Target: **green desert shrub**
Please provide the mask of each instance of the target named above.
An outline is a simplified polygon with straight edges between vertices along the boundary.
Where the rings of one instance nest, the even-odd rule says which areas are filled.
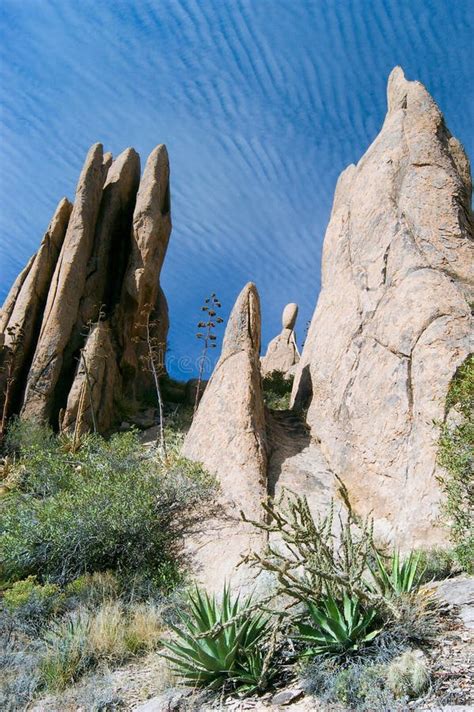
[[[451,539],[456,556],[462,568],[469,573],[474,573],[474,396],[474,355],[470,355],[455,374],[448,392],[445,411],[450,415],[441,427],[438,458],[439,462],[445,469],[445,473],[439,480],[445,494],[444,513],[450,526]]]
[[[239,596],[232,597],[229,588],[225,586],[221,601],[197,588],[189,597],[189,611],[181,614],[181,627],[171,625],[177,640],[163,643],[169,652],[164,656],[173,664],[174,670],[185,684],[216,689],[225,685],[232,685],[242,691],[253,692],[261,689],[267,685],[275,674],[274,670],[266,666],[262,646],[268,633],[269,621],[268,615],[254,610],[251,597],[241,600]]]
[[[65,597],[58,585],[51,583],[39,584],[37,580],[36,576],[30,576],[25,579],[15,582],[3,592],[3,602],[10,614],[20,615],[26,618],[44,618],[60,611],[64,604]]]
[[[268,408],[275,410],[285,410],[289,408],[291,394],[293,382],[293,377],[286,378],[284,373],[280,371],[273,371],[262,379],[264,401]]]
[[[101,572],[85,573],[67,584],[64,590],[65,595],[71,603],[95,606],[107,600],[113,600],[117,598],[121,591],[121,586],[119,581],[112,571],[108,571]]]
[[[162,571],[168,584],[177,579],[181,535],[196,514],[197,506],[209,499],[212,489],[211,480],[200,467],[181,458],[166,462],[143,450],[134,431],[115,435],[107,441],[97,436],[87,436],[76,453],[63,448],[58,439],[46,438],[43,452],[39,441],[30,447],[22,444],[16,467],[26,469],[21,486],[0,499],[0,577],[7,582],[35,575],[56,583],[67,583],[87,572],[117,570],[131,576],[138,572],[147,572],[159,580]],[[43,465],[46,457],[57,474],[54,487],[49,483],[50,470]]]
[[[427,550],[422,550],[419,552],[420,558],[419,566],[421,571],[420,584],[424,584],[433,581],[443,580],[459,573],[460,569],[455,553],[450,549],[435,548]]]

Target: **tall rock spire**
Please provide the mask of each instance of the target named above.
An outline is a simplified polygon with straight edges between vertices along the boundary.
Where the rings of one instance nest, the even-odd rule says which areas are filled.
[[[444,420],[446,394],[454,373],[473,348],[470,305],[474,283],[472,219],[470,207],[471,183],[468,160],[459,142],[451,136],[435,103],[421,83],[406,81],[402,70],[396,67],[388,80],[388,111],[382,130],[359,163],[348,167],[339,178],[331,216],[323,247],[322,288],[295,379],[293,399],[297,406],[309,406],[308,421],[333,470],[345,480],[357,508],[375,513],[379,533],[411,546],[428,546],[444,539],[438,520],[440,494],[436,479],[438,426],[434,422]]]
[[[101,199],[106,170],[103,161],[103,147],[99,143],[92,146],[88,154],[78,182],[74,205],[49,292],[40,334],[28,379],[23,414],[26,416],[48,421],[52,413],[58,384],[63,366],[63,352],[67,345],[77,319],[80,300],[87,277],[87,266],[93,246],[95,227]]]
[[[140,364],[140,359],[147,351],[145,323],[149,318],[155,341],[165,346],[168,323],[166,300],[161,290],[159,279],[171,232],[171,216],[169,174],[169,161],[166,147],[161,144],[154,149],[148,158],[138,190],[133,217],[130,254],[124,278],[117,317],[121,351],[120,367],[130,387],[130,395],[137,395],[148,386]]]
[[[210,521],[206,521],[190,539],[188,545],[198,578],[210,589],[219,590],[225,581],[233,577],[233,582],[248,582],[249,573],[243,566],[235,570],[241,559],[241,555],[255,546],[260,547],[264,541],[260,531],[240,519],[241,509],[249,518],[261,520],[263,512],[261,501],[267,497],[267,462],[265,420],[259,361],[261,324],[259,295],[254,284],[248,283],[241,292],[233,308],[226,328],[221,355],[201,400],[183,447],[183,454],[190,459],[200,462],[220,482],[221,494],[218,507],[219,513]]]

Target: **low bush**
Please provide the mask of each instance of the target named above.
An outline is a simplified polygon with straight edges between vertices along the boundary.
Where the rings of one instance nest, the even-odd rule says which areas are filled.
[[[91,574],[87,573],[80,576],[66,585],[64,592],[70,604],[81,604],[92,607],[100,604],[107,600],[113,600],[117,598],[121,590],[120,583],[115,575],[109,570],[104,572],[95,572]]]
[[[47,583],[43,585],[38,583],[36,576],[29,576],[28,578],[14,583],[3,592],[3,602],[9,612],[27,619],[36,619],[40,620],[60,611],[64,605],[65,597],[59,586],[52,583]]]
[[[23,443],[23,424],[14,427],[12,439],[21,442],[16,467],[23,472],[21,484],[0,499],[0,572],[2,580],[13,581],[35,574],[56,583],[67,583],[87,572],[117,570],[133,576],[135,572],[145,572],[164,584],[173,585],[179,577],[178,562],[182,534],[196,514],[196,507],[208,499],[212,491],[211,480],[198,465],[177,457],[166,463],[151,453],[144,453],[136,434],[132,432],[114,435],[108,442],[97,436],[87,436],[76,453],[62,448],[60,440],[45,436],[44,441],[34,437],[32,446]]]
[[[358,712],[401,712],[407,708],[403,703],[397,701],[386,684],[385,664],[376,660],[351,660],[341,664],[337,659],[318,656],[302,671],[302,684],[306,691],[316,696],[318,700],[333,705],[344,705],[344,709],[358,710]]]
[[[287,410],[289,407],[293,381],[293,377],[287,378],[283,372],[279,371],[274,371],[263,378],[262,383],[264,401],[268,408],[274,410]]]
[[[439,481],[445,493],[444,512],[447,522],[450,526],[451,539],[456,557],[463,569],[469,573],[474,573],[474,389],[474,354],[466,359],[453,378],[447,397],[446,406],[447,420],[441,427],[438,458],[439,462],[444,468],[446,474],[440,477]]]
[[[421,571],[420,580],[420,584],[424,584],[433,581],[443,580],[452,576],[461,571],[458,561],[454,552],[450,549],[433,548],[429,550],[422,550],[419,552],[420,558],[419,566]]]

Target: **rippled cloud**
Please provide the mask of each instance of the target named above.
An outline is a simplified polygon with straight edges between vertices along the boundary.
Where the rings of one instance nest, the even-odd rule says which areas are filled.
[[[162,278],[171,313],[170,363],[195,362],[198,346],[194,338],[201,300],[211,292],[218,292],[227,315],[238,292],[249,279],[256,282],[262,299],[264,344],[279,331],[281,309],[289,300],[300,303],[299,334],[300,341],[318,295],[322,243],[337,177],[347,164],[357,161],[378,132],[385,114],[385,82],[392,67],[401,64],[408,78],[422,80],[442,108],[451,131],[464,143],[470,155],[474,153],[472,87],[472,9],[466,0],[112,0],[3,0],[1,5],[0,96],[0,300],[39,242],[60,196],[73,197],[76,180],[89,145],[99,140],[116,155],[131,144],[139,151],[143,162],[156,143],[167,143],[171,161],[173,232]]]

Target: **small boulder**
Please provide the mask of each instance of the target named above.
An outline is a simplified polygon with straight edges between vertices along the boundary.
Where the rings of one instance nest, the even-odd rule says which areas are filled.
[[[266,355],[261,360],[261,365],[262,375],[265,376],[275,371],[283,372],[287,378],[294,374],[295,367],[298,362],[300,357],[296,342],[294,328],[298,312],[298,305],[294,303],[290,303],[284,308],[282,316],[282,332],[269,343]]]

